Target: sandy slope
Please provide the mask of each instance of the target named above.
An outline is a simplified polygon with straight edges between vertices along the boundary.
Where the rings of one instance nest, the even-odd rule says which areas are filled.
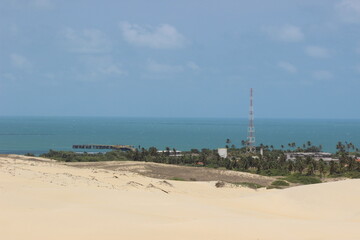
[[[11,157],[0,157],[0,239],[126,239],[277,239],[360,239],[360,180],[350,180],[307,186],[297,187],[284,190],[253,190],[235,187],[215,188],[213,182],[191,182],[165,181],[140,176],[135,173],[70,167],[51,161],[33,161],[17,159]]]

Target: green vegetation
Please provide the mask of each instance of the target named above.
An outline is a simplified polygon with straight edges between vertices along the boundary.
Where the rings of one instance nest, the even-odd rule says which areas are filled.
[[[174,177],[169,180],[182,181],[187,181],[185,179],[178,177]]]
[[[282,176],[284,180],[292,183],[307,184],[320,183],[322,178],[335,177],[360,178],[360,162],[356,161],[356,156],[360,156],[359,151],[353,144],[349,143],[344,144],[340,142],[337,145],[338,152],[332,156],[340,161],[334,161],[326,162],[321,159],[317,160],[310,156],[300,157],[299,156],[292,160],[287,160],[286,153],[293,152],[317,152],[321,150],[322,146],[315,146],[309,141],[301,146],[297,146],[295,142],[287,145],[281,145],[281,149],[276,149],[272,146],[259,145],[257,152],[262,148],[263,150],[263,155],[257,154],[253,155],[246,153],[245,147],[237,148],[233,145],[229,146],[232,142],[228,138],[225,143],[227,144],[228,154],[228,158],[222,158],[218,155],[217,150],[203,149],[199,150],[195,149],[178,154],[175,149],[167,147],[165,152],[159,152],[154,146],[147,149],[139,147],[133,151],[123,152],[118,150],[104,153],[91,154],[87,153],[79,153],[51,150],[47,153],[40,156],[61,161],[72,162],[114,161],[140,161],[179,165],[188,166],[205,167],[238,171],[253,173],[268,176]],[[275,188],[283,185],[271,185]],[[246,142],[241,142],[245,146]]]
[[[259,184],[247,182],[241,182],[239,183],[233,183],[234,185],[239,186],[250,188],[252,189],[256,189],[263,188],[264,186]]]
[[[283,179],[289,182],[293,183],[308,184],[312,184],[321,183],[321,180],[319,178],[310,176],[306,176],[298,174],[292,174],[294,175],[290,175],[284,178]]]
[[[277,180],[271,183],[273,184],[270,185],[275,186],[287,186],[291,185],[287,182],[283,180]]]
[[[360,178],[360,172],[356,171],[350,171],[352,172],[348,172],[344,173],[344,176],[348,178]]]
[[[283,189],[283,187],[282,186],[278,186],[270,185],[271,186],[267,186],[266,189]]]
[[[262,170],[258,173],[261,175],[268,176],[285,176],[289,174],[289,171],[286,169],[267,169],[266,170]]]
[[[44,154],[40,155],[41,157],[54,159],[59,161],[72,162],[86,162],[107,161],[125,161],[129,160],[124,152],[120,151],[114,151],[103,153],[98,153],[94,154],[86,153],[79,154],[79,153],[63,151],[58,151],[50,150],[49,152]]]

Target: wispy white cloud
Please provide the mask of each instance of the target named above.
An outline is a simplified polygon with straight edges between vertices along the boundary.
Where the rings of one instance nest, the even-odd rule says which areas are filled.
[[[343,0],[341,1],[335,5],[335,10],[336,10],[343,21],[351,23],[360,23],[360,1],[358,0]]]
[[[298,70],[297,69],[294,65],[288,62],[282,61],[280,62],[278,62],[277,66],[282,69],[290,73],[297,73]]]
[[[168,24],[163,24],[156,27],[143,27],[136,24],[131,24],[127,22],[120,23],[120,28],[122,32],[124,39],[129,43],[134,45],[153,48],[164,49],[176,48],[183,47],[186,41],[184,36],[178,32],[176,28]]]
[[[333,74],[331,72],[324,70],[317,70],[319,71],[315,71],[312,73],[312,77],[318,80],[328,80],[332,78],[333,78]]]
[[[17,68],[20,69],[24,70],[28,70],[30,69],[32,64],[31,63],[25,56],[16,53],[12,53],[10,56],[10,60],[12,65]]]
[[[106,66],[104,66],[100,68],[99,69],[100,72],[107,75],[121,75],[125,74],[125,73],[124,69],[123,71],[120,65],[118,64],[113,64],[115,63],[111,64]]]
[[[195,71],[198,70],[200,70],[200,67],[194,62],[190,61],[188,62],[187,62],[186,66],[191,69]]]
[[[264,28],[263,29],[272,39],[280,41],[289,42],[298,42],[303,41],[305,37],[300,27],[288,24],[283,26],[277,27],[272,26]]]
[[[305,48],[305,52],[308,56],[316,58],[326,58],[330,56],[330,55],[329,51],[325,48],[317,46],[308,46],[306,47]]]
[[[95,81],[112,79],[121,77],[127,74],[125,70],[123,69],[122,64],[116,61],[110,56],[104,55],[106,56],[85,56],[81,58],[80,63],[81,64],[78,71],[76,75],[76,79],[83,81]]]
[[[147,66],[147,70],[151,72],[158,73],[176,73],[181,72],[184,70],[183,66],[179,65],[172,65],[160,63],[157,62],[152,60],[148,60]]]
[[[80,31],[76,31],[72,28],[68,28],[61,32],[67,42],[68,49],[73,52],[86,53],[101,53],[109,51],[111,48],[111,43],[104,33],[97,29],[85,29]]]

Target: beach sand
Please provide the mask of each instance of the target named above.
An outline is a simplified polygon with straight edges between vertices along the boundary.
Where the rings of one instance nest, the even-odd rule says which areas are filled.
[[[117,171],[88,168],[78,168],[53,161],[9,155],[0,157],[0,238],[5,240],[20,239],[74,239],[78,240],[107,239],[257,239],[291,240],[302,239],[360,239],[360,180],[348,180],[289,188],[284,190],[256,190],[228,185],[222,188],[215,188],[215,182],[189,182],[164,180],[146,177],[130,171]]]

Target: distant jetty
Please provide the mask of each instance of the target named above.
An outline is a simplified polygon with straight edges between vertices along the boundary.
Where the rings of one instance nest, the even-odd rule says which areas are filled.
[[[136,149],[132,146],[128,145],[101,145],[93,144],[89,144],[87,145],[73,145],[72,148],[77,149],[109,149],[114,150],[129,151],[133,151]]]

